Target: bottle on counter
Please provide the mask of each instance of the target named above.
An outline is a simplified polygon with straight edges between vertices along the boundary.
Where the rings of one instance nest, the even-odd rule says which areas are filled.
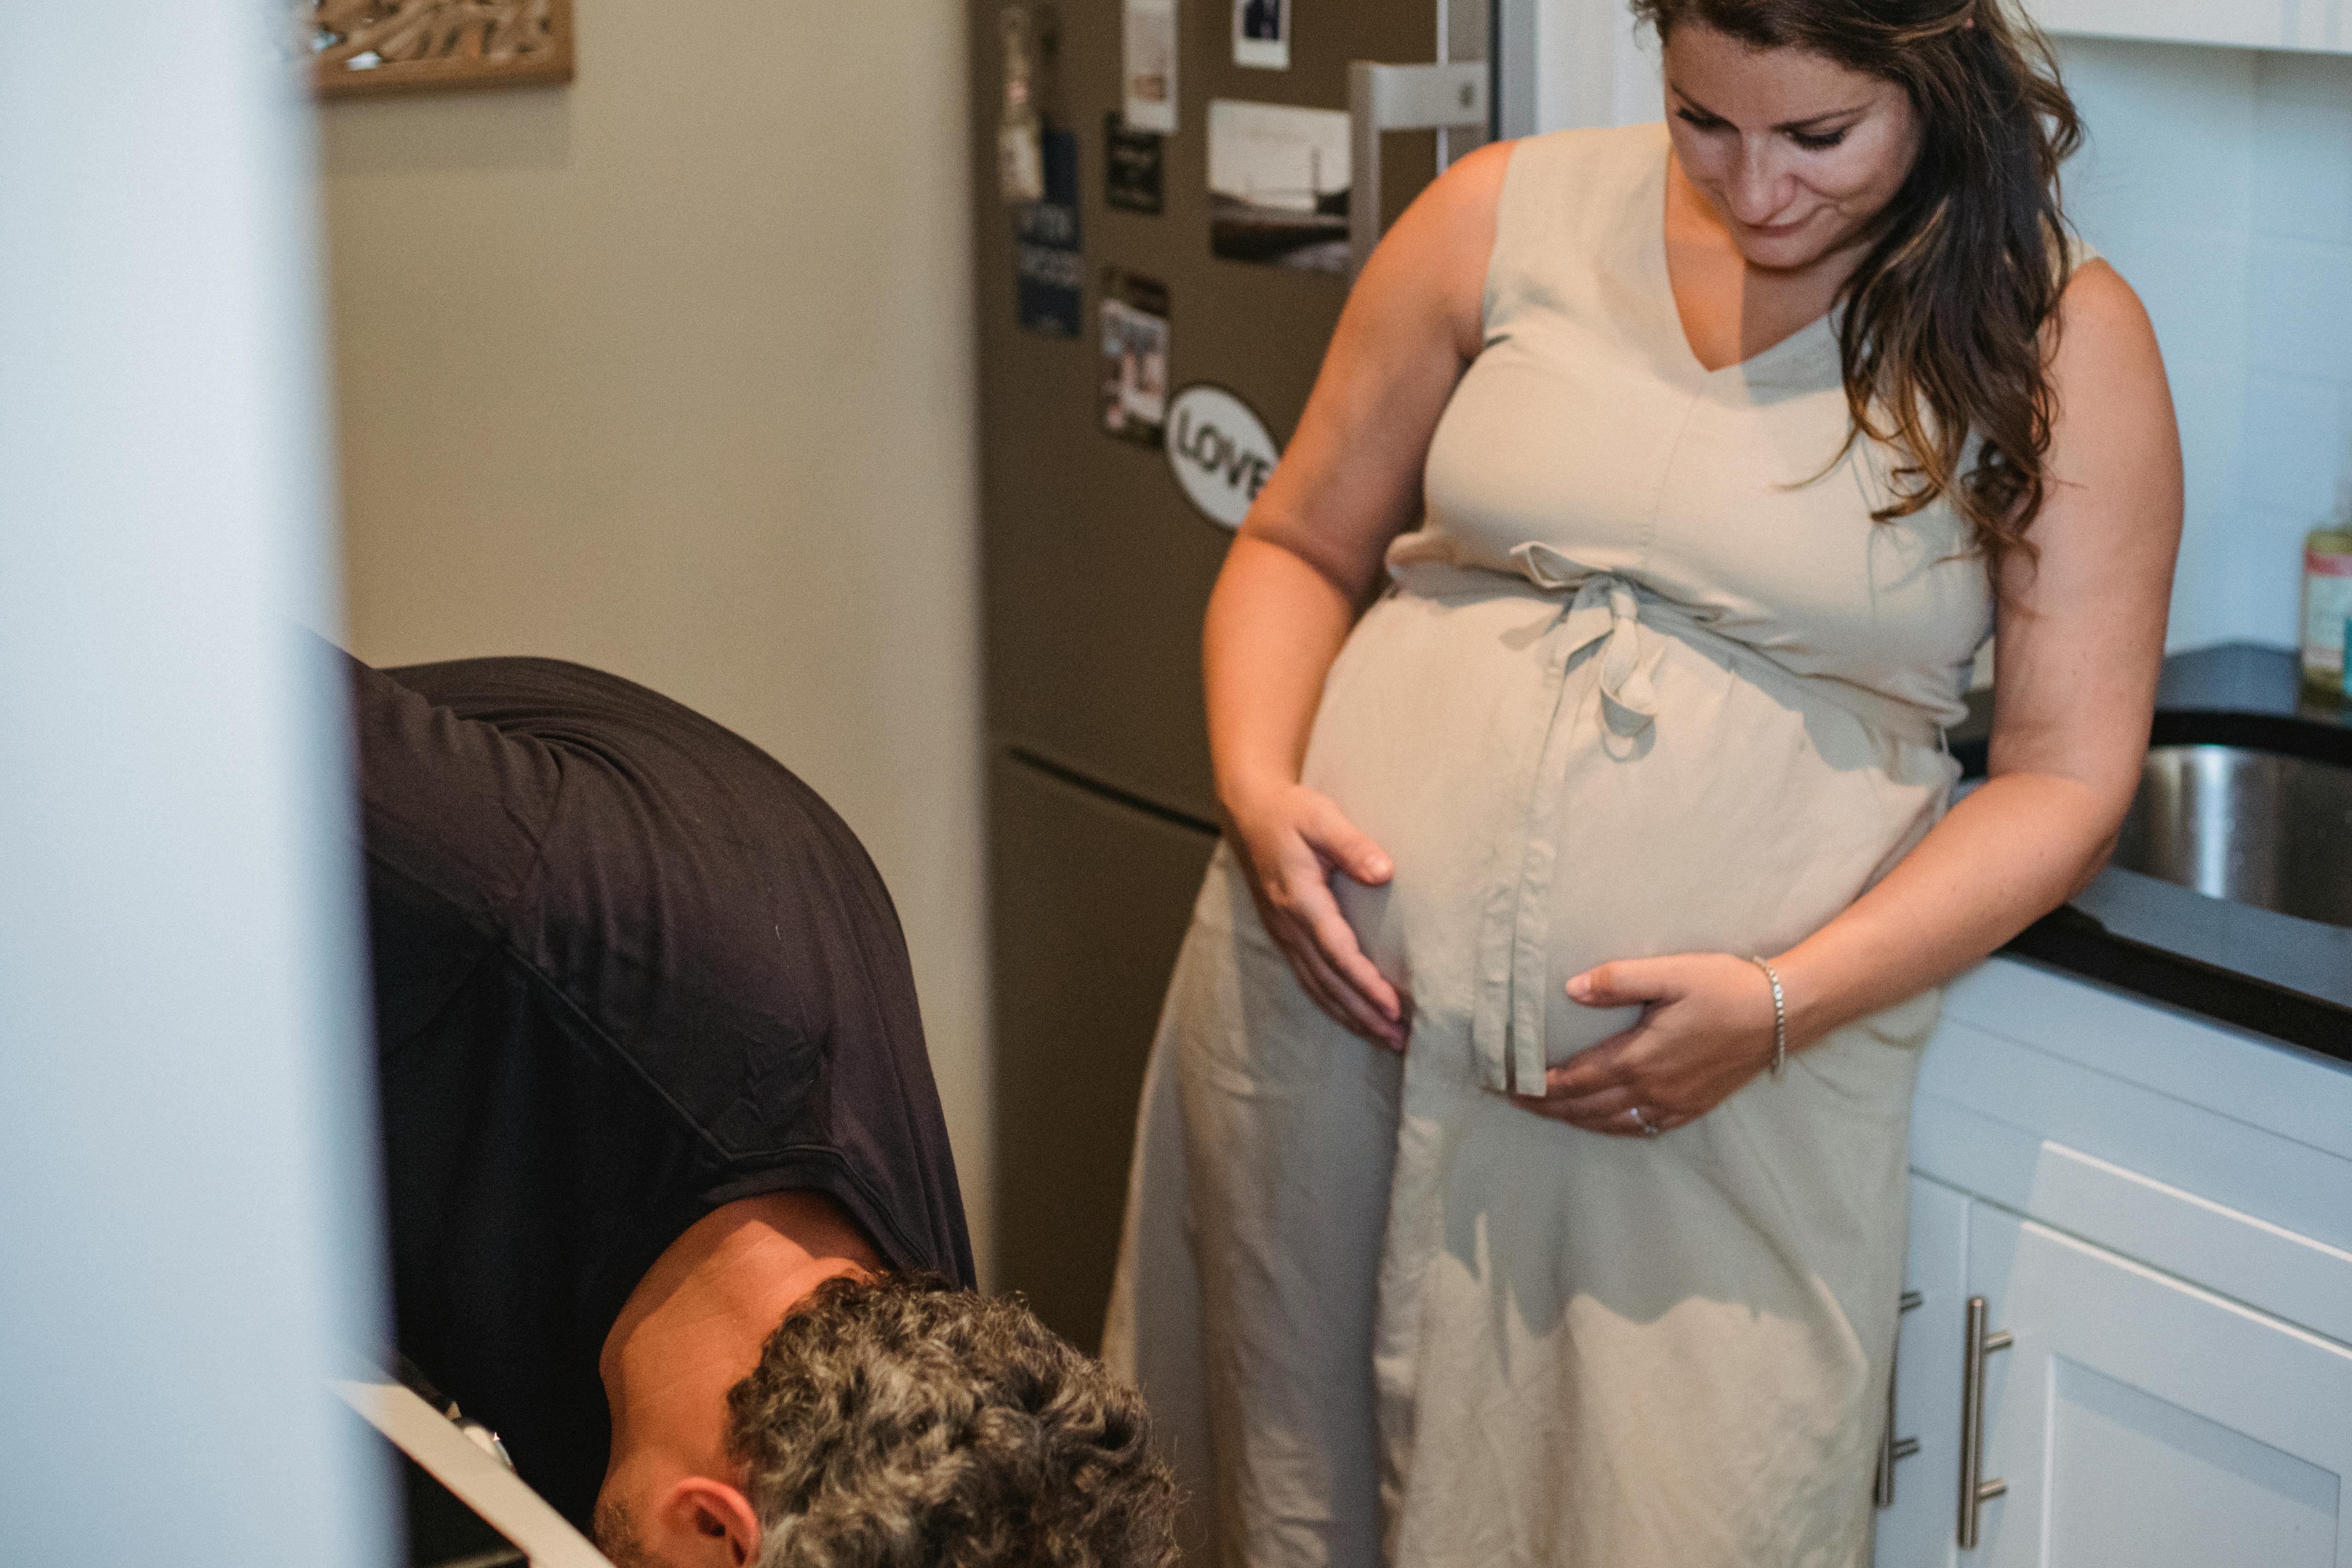
[[[2352,621],[2352,521],[2343,525],[2315,529],[2306,538],[2302,604],[2301,667],[2305,695],[2319,700],[2342,703],[2352,685],[2352,670],[2347,670],[2347,622]]]

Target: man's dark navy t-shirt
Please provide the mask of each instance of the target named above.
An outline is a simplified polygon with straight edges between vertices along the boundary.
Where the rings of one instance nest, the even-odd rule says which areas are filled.
[[[624,1301],[666,1246],[723,1202],[787,1188],[824,1192],[856,1219],[889,1265],[973,1281],[965,1222],[898,918],[877,873],[847,826],[795,776],[739,737],[664,697],[616,677],[554,661],[492,658],[382,672],[345,660],[357,732],[396,1327],[400,1346],[449,1396],[501,1433],[524,1479],[583,1527],[605,1466],[610,1426],[596,1362]]]

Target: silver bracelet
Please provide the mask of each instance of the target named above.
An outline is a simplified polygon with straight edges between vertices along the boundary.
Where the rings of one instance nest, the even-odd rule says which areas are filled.
[[[1775,1080],[1782,1076],[1786,1060],[1786,1017],[1784,993],[1780,981],[1772,965],[1760,956],[1750,956],[1749,961],[1761,969],[1770,985],[1774,1009],[1774,1051],[1769,1071]]]

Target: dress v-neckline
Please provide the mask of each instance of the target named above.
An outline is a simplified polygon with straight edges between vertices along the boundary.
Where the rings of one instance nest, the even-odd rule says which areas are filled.
[[[1710,369],[1696,350],[1675,292],[1665,234],[1667,204],[1671,200],[1672,141],[1657,166],[1657,200],[1653,208],[1655,222],[1644,225],[1655,281],[1663,300],[1666,322],[1685,365],[1704,379],[1711,380],[1752,371],[1794,345],[1831,327],[1839,311],[1836,305],[1756,352],[1724,366]]]

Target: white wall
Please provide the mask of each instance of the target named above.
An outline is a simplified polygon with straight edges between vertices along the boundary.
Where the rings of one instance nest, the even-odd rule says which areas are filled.
[[[1509,136],[1578,127],[1603,127],[1652,122],[1663,117],[1663,91],[1655,36],[1648,27],[1637,26],[1624,0],[1501,0],[1503,131]]]
[[[341,103],[322,110],[352,643],[378,664],[515,652],[572,658],[640,680],[736,728],[803,776],[844,814],[876,855],[905,923],[980,1256],[988,1254],[988,1091],[962,8],[946,0],[815,5],[730,0],[684,9],[644,0],[582,0],[572,87]]]
[[[2295,642],[2302,536],[2352,507],[2352,57],[2068,38],[2059,41],[2067,81],[2092,131],[2089,147],[2067,171],[2067,205],[2084,233],[2139,291],[2156,322],[2182,422],[2189,502],[2169,641],[2176,649],[2241,639],[2284,645]]]

